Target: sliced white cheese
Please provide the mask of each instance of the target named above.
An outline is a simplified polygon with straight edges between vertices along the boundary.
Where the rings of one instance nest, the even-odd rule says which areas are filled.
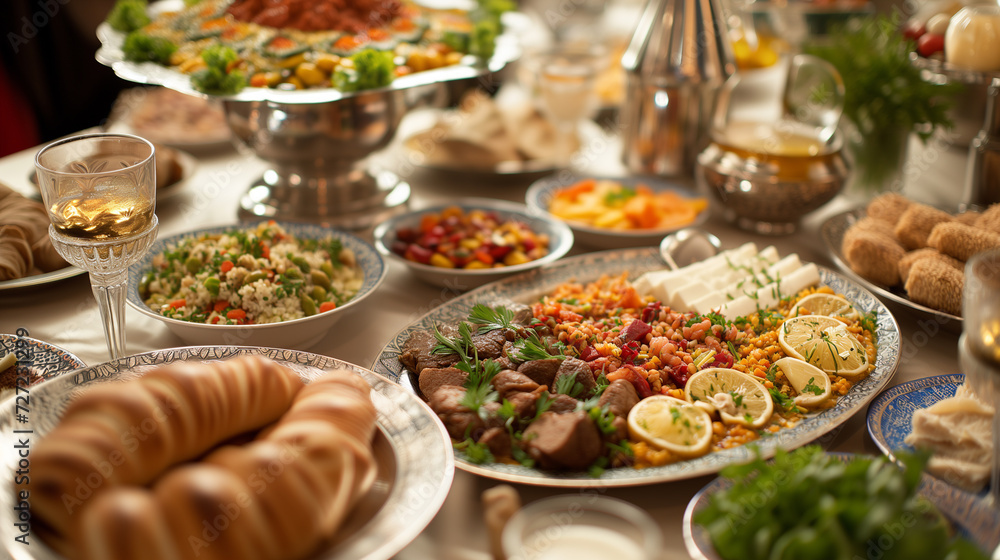
[[[719,263],[725,263],[727,259],[738,258],[739,255],[752,255],[757,253],[756,245],[750,242],[734,249],[723,251],[718,254],[703,260],[675,270],[664,269],[645,273],[636,280],[635,285],[639,287],[644,287],[647,281],[651,286],[678,278],[688,278],[699,273],[703,270]]]
[[[796,293],[807,287],[817,284],[820,280],[818,270],[815,264],[810,263],[801,267],[790,274],[758,289],[752,296],[741,296],[727,303],[721,307],[720,312],[723,316],[730,320],[753,313],[759,308],[764,309],[776,306],[782,298]]]
[[[762,254],[757,254],[752,244],[747,244],[725,256],[726,258],[699,270],[697,274],[684,278],[684,283],[672,282],[662,291],[662,295],[670,297],[665,300],[672,309],[681,310],[694,310],[693,302],[710,295],[720,287],[745,277],[752,271],[761,270],[777,260],[777,251],[772,247],[767,248]]]

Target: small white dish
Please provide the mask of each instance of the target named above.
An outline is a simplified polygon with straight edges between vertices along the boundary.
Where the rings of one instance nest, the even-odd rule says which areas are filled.
[[[523,205],[491,199],[479,198],[466,198],[452,203],[414,211],[396,216],[381,224],[374,231],[375,247],[388,258],[403,264],[416,276],[431,285],[464,291],[481,286],[499,279],[531,270],[561,258],[570,250],[574,242],[574,234],[566,224],[549,216],[530,213]],[[423,215],[439,213],[446,208],[456,206],[467,212],[477,209],[495,213],[501,222],[512,220],[521,221],[536,233],[549,235],[548,255],[522,264],[497,268],[469,269],[442,268],[409,260],[390,250],[400,228],[417,228]]]

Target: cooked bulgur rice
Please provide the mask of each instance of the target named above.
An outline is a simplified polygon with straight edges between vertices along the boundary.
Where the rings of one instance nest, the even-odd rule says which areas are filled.
[[[354,253],[332,236],[321,239],[298,239],[273,222],[266,222],[250,229],[237,229],[183,240],[152,259],[153,269],[145,274],[139,285],[139,292],[148,307],[164,316],[191,322],[226,325],[242,325],[272,323],[301,318],[332,310],[354,297],[363,283],[363,271],[356,265]]]

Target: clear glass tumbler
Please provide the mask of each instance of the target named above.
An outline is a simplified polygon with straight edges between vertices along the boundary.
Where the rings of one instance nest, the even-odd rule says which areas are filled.
[[[158,224],[155,214],[155,184],[154,147],[150,142],[135,136],[123,134],[91,134],[62,139],[46,146],[36,156],[37,181],[50,219],[49,233],[55,248],[68,262],[89,272],[93,291],[99,306],[111,359],[125,356],[125,288],[128,278],[128,267],[144,255],[155,240]]]
[[[962,370],[966,376],[966,385],[982,400],[1000,412],[1000,248],[976,254],[966,263],[963,296],[963,332],[959,346],[959,356]],[[1000,508],[1000,413],[994,413],[992,439],[994,447],[990,489],[990,494],[994,507]]]

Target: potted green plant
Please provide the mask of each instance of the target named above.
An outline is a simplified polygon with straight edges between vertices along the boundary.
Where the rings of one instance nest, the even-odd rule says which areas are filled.
[[[909,56],[914,46],[902,35],[898,15],[855,19],[835,31],[821,42],[816,41],[804,47],[805,52],[825,59],[835,66],[842,76],[845,87],[844,114],[848,120],[844,128],[848,150],[854,165],[853,189],[870,196],[882,191],[901,189],[903,167],[905,163],[910,134],[915,132],[924,143],[941,127],[950,128],[952,123],[948,115],[956,89],[955,85],[928,82],[922,78],[920,70],[911,63]]]

